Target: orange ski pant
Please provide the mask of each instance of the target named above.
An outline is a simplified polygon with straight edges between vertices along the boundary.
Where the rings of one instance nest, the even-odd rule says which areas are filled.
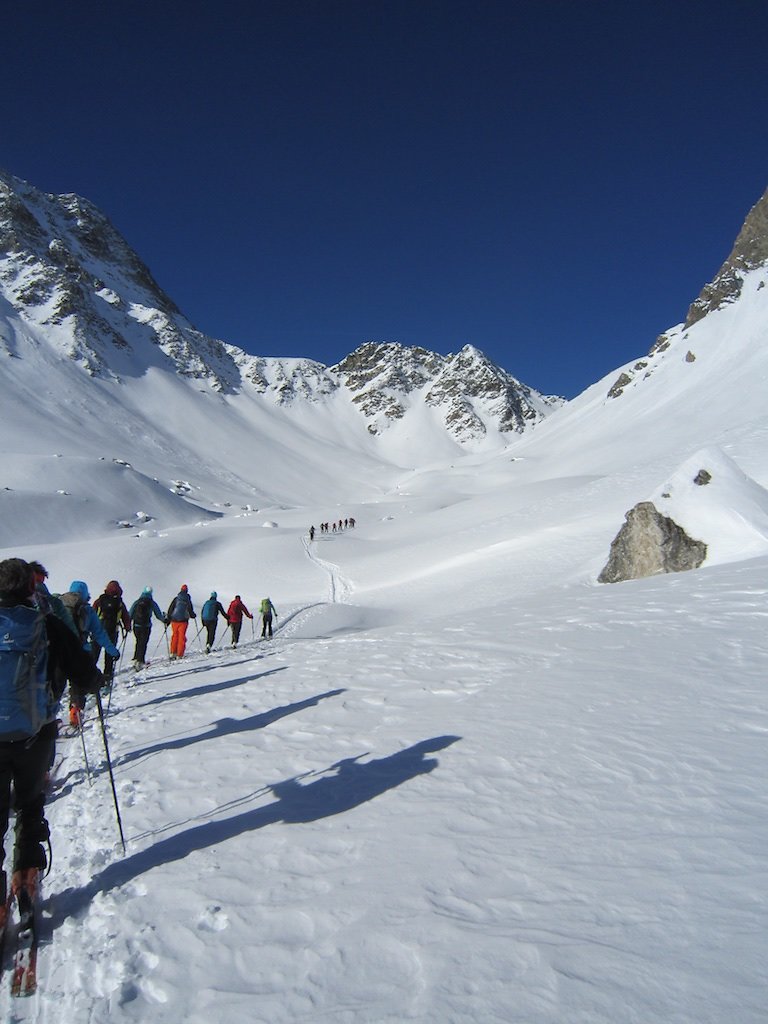
[[[186,637],[188,621],[172,621],[171,626],[171,631],[170,654],[180,658],[184,656],[186,645]]]

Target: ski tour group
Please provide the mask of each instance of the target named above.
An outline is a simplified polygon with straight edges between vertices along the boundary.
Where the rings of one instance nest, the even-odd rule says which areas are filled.
[[[88,695],[95,696],[121,835],[122,830],[107,743],[100,692],[111,689],[116,664],[131,631],[136,639],[132,665],[137,669],[145,665],[153,618],[162,622],[171,660],[185,657],[189,621],[198,619],[187,585],[182,585],[164,613],[147,585],[128,609],[119,582],[112,579],[92,605],[87,583],[75,579],[66,593],[52,594],[45,583],[49,573],[41,563],[11,557],[0,562],[0,971],[5,957],[6,935],[13,928],[12,996],[31,995],[36,989],[37,938],[35,912],[40,876],[50,863],[50,830],[44,814],[47,788],[61,719],[57,717],[64,690],[69,682],[69,726],[82,735],[82,717]],[[237,594],[225,611],[214,590],[199,612],[201,621],[196,638],[205,630],[205,653],[214,647],[219,616],[225,621],[234,648],[238,645],[244,618],[255,618]],[[272,639],[276,609],[268,596],[260,602],[261,638]],[[15,839],[10,878],[5,863],[4,843],[12,810],[15,814]],[[96,666],[104,650],[104,671]]]

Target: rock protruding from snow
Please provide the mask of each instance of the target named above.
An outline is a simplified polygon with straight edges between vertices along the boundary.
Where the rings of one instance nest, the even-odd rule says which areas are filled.
[[[711,283],[707,284],[689,309],[685,324],[686,328],[691,326],[712,311],[737,299],[741,294],[745,273],[768,263],[768,189],[749,213],[735,242],[731,253]]]
[[[641,502],[626,514],[625,522],[611,545],[609,560],[597,579],[602,583],[612,583],[641,578],[663,573],[679,572],[698,568],[705,561],[708,546],[701,541],[690,538],[682,528],[670,518],[661,514],[652,502]]]

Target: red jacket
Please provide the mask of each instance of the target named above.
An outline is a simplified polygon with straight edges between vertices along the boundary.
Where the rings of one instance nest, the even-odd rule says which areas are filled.
[[[240,623],[244,615],[252,619],[253,617],[240,598],[235,598],[230,604],[227,611],[227,618],[230,623]]]

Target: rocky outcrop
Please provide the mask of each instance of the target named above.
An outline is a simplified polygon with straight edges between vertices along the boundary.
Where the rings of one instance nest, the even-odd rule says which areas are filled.
[[[598,583],[612,583],[646,577],[661,573],[679,572],[697,568],[704,562],[707,552],[707,544],[690,538],[682,528],[670,518],[661,514],[652,502],[641,502],[626,514],[625,522],[611,545],[608,562],[598,577]]]
[[[689,327],[722,305],[735,301],[741,293],[745,272],[758,268],[768,262],[768,189],[748,215],[729,256],[711,283],[707,284],[688,310],[685,327]]]
[[[367,419],[369,433],[379,434],[406,415],[409,408],[421,401],[440,416],[448,433],[461,443],[482,440],[491,426],[500,433],[521,432],[561,405],[563,400],[554,396],[544,396],[520,382],[494,364],[481,352],[468,344],[455,354],[443,356],[419,347],[407,347],[395,342],[380,343],[368,342],[330,369],[353,395],[352,400]]]

